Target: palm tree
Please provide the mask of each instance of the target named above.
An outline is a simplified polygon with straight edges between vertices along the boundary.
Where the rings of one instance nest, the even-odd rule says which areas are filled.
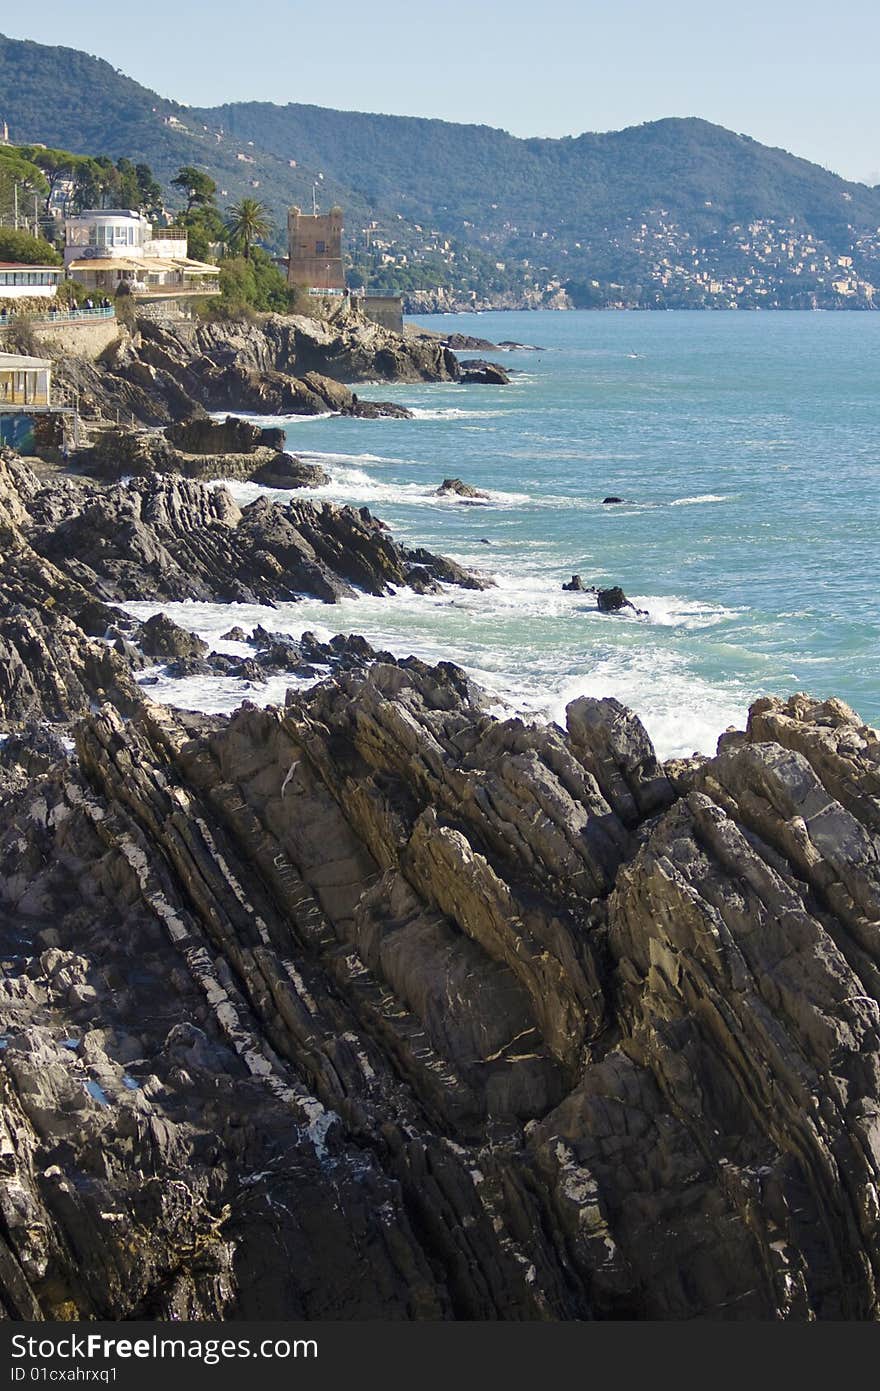
[[[272,225],[265,205],[255,199],[244,197],[237,203],[227,208],[226,230],[231,243],[236,249],[240,248],[245,259],[249,259],[252,245],[268,236]]]

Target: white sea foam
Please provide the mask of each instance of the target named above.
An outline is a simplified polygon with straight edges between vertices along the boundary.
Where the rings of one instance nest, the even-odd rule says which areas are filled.
[[[669,506],[687,506],[708,503],[719,503],[731,500],[730,496],[726,495],[704,494],[676,499],[671,502]]]
[[[224,410],[210,413],[212,420],[222,421],[229,417],[251,421],[265,428],[286,427],[295,425],[318,422],[331,418],[338,413],[328,411],[311,415],[270,415],[253,412]]]
[[[246,654],[248,647],[221,639],[233,624],[249,630],[257,624],[298,637],[308,628],[324,642],[335,632],[360,632],[377,648],[430,661],[453,660],[461,664],[486,688],[500,713],[563,721],[565,704],[579,694],[617,697],[641,715],[661,757],[713,751],[718,734],[731,724],[742,724],[752,691],[709,682],[693,670],[689,656],[658,647],[650,632],[677,624],[684,633],[722,620],[731,611],[670,596],[638,596],[639,604],[654,608],[652,619],[599,615],[591,596],[565,593],[543,575],[499,576],[497,588],[486,591],[447,589],[437,596],[419,596],[405,589],[383,600],[364,595],[332,607],[313,600],[282,604],[273,609],[258,605],[193,603],[125,605],[128,610],[142,619],[161,608],[180,624],[195,630],[216,650]],[[173,680],[156,667],[143,675],[152,678],[149,694],[176,707],[228,713],[246,699],[260,705],[282,702],[288,688],[304,689],[313,682],[282,673],[254,686],[233,677],[205,676]]]
[[[263,495],[289,500],[304,497],[370,505],[414,505],[444,508],[474,506],[486,509],[519,507],[532,501],[527,494],[487,489],[489,498],[464,501],[455,495],[437,495],[437,484],[392,482],[375,478],[364,470],[352,465],[333,464],[332,460],[324,458],[332,477],[330,483],[312,488],[293,490],[274,489],[253,482],[231,479],[214,480],[216,486],[225,486],[240,505],[245,505]],[[311,460],[317,462],[320,456],[312,455]]]
[[[409,406],[416,420],[429,421],[462,420],[470,419],[481,420],[500,417],[509,413],[502,410],[474,409],[451,407],[439,407],[433,408]]]

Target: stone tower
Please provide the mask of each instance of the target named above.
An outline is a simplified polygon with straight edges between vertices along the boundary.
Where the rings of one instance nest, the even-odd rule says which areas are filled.
[[[293,206],[288,213],[288,286],[301,286],[321,290],[345,290],[345,281],[342,254],[343,213],[341,208],[335,206],[326,214],[304,215],[299,207]]]

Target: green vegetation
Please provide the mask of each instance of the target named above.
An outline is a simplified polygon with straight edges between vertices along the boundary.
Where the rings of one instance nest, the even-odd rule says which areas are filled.
[[[0,37],[0,88],[13,136],[50,145],[42,166],[22,171],[45,206],[57,147],[70,146],[79,158],[102,152],[88,201],[122,201],[115,180],[125,181],[127,206],[149,206],[150,194],[136,161],[144,161],[179,195],[193,256],[208,260],[225,241],[247,262],[261,240],[280,251],[287,205],[309,206],[316,181],[324,208],[336,201],[344,207],[353,278],[372,289],[403,292],[447,287],[459,294],[539,297],[558,284],[569,285],[576,303],[626,303],[649,307],[717,303],[717,294],[699,283],[694,268],[739,278],[742,305],[834,303],[831,276],[812,278],[806,253],[799,280],[779,265],[768,293],[752,282],[749,228],[759,222],[793,230],[802,249],[810,237],[822,244],[832,269],[840,255],[854,258],[861,274],[880,285],[880,190],[847,182],[818,166],[699,119],[667,119],[616,132],[557,139],[517,139],[500,130],[438,121],[254,102],[197,110],[167,102],[102,61],[74,51]],[[237,208],[253,204],[275,222],[272,231],[259,221],[224,228],[216,198]],[[689,267],[687,276],[661,277],[655,269],[660,262]],[[4,175],[0,160],[0,219]]]
[[[219,262],[221,295],[207,303],[207,310],[212,317],[238,317],[250,311],[287,313],[290,308],[290,295],[285,278],[268,253],[259,247],[252,247],[249,259],[242,256],[223,259]]]
[[[67,279],[62,281],[58,288],[56,299],[57,304],[62,308],[81,305],[93,292],[74,279]]]
[[[180,169],[175,177],[170,180],[171,185],[186,197],[185,215],[189,215],[194,208],[214,206],[217,187],[216,182],[203,171],[193,166],[185,166]]]
[[[230,245],[243,256],[246,261],[250,259],[252,247],[258,242],[264,240],[270,235],[272,224],[264,204],[252,198],[244,198],[227,209],[226,229]]]
[[[0,223],[15,225],[16,213],[21,220],[29,221],[32,226],[35,220],[34,207],[36,203],[42,204],[47,188],[46,180],[42,170],[19,149],[11,146],[0,146]]]
[[[27,232],[7,227],[0,227],[0,261],[19,262],[30,265],[60,265],[63,259],[54,246],[42,238],[36,237]]]

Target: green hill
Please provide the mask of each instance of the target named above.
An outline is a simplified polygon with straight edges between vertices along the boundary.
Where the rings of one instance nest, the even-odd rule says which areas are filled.
[[[564,283],[577,302],[872,305],[873,279],[880,280],[880,190],[848,182],[811,163],[699,119],[667,119],[615,132],[557,139],[518,139],[500,130],[441,121],[254,102],[195,110],[164,100],[102,61],[78,52],[0,37],[0,88],[13,139],[146,160],[165,181],[184,162],[205,166],[230,200],[246,194],[262,198],[274,213],[279,247],[288,204],[310,205],[315,183],[323,206],[338,200],[345,208],[350,244],[359,272],[376,284],[407,289],[445,285],[490,296],[546,298]]]

